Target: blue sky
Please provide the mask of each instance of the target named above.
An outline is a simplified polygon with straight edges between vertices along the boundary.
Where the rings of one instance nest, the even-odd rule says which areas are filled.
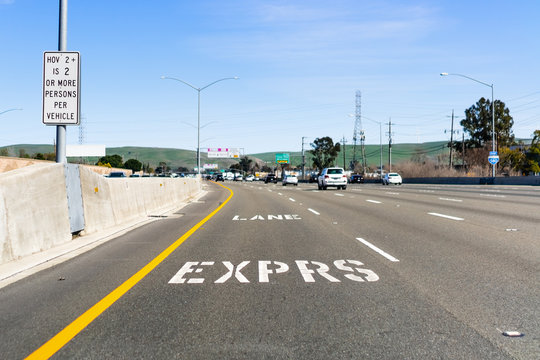
[[[211,0],[179,1],[75,1],[68,2],[68,33],[67,50],[81,52],[81,110],[86,144],[104,144],[109,147],[124,146],[150,146],[196,150],[197,92],[182,83],[160,79],[162,75],[179,78],[199,88],[221,78],[238,76],[239,80],[221,81],[201,92],[201,147],[239,147],[247,153],[301,150],[302,137],[306,137],[306,145],[317,137],[330,136],[337,142],[344,136],[350,145],[353,135],[356,90],[362,93],[362,122],[368,144],[379,144],[379,122],[386,124],[391,118],[394,144],[448,140],[452,108],[458,118],[481,97],[491,97],[491,88],[457,76],[441,77],[440,72],[463,74],[494,85],[495,98],[504,101],[514,119],[514,135],[528,139],[535,129],[540,129],[540,74],[537,70],[540,54],[540,2],[527,0],[507,1],[365,1],[361,0],[303,1]],[[56,129],[41,123],[43,51],[57,51],[59,0],[0,0],[0,112],[14,108],[23,108],[0,115],[0,146],[23,143],[53,143]],[[67,126],[68,144],[78,144],[78,126]],[[383,142],[388,141],[384,124]]]

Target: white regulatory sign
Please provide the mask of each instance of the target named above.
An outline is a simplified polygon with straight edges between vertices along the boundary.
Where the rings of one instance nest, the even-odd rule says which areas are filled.
[[[79,125],[80,101],[80,56],[79,52],[44,52],[43,73],[43,111],[42,115],[43,123],[47,125]]]

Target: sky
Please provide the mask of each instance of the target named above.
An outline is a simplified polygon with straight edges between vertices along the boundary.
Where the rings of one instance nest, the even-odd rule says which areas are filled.
[[[108,147],[131,146],[159,147],[195,150],[197,146],[197,91],[181,82],[160,77],[175,77],[199,89],[222,78],[239,77],[218,82],[200,91],[200,148],[241,148],[245,154],[279,151],[299,151],[319,137],[330,136],[336,142],[352,144],[357,110],[357,92],[360,92],[360,118],[366,144],[388,143],[388,122],[392,123],[393,144],[449,140],[454,109],[456,137],[462,136],[459,120],[464,117],[464,111],[483,97],[491,98],[491,88],[459,76],[440,76],[441,72],[465,75],[493,86],[495,98],[505,103],[514,119],[513,133],[518,138],[530,138],[535,129],[540,129],[540,73],[536,70],[540,57],[540,2],[527,0],[501,1],[450,0],[446,1],[300,0],[242,0],[72,1],[68,2],[67,50],[81,52],[81,108],[82,130],[77,126],[67,126],[67,144],[79,144],[81,135],[83,144],[103,144]],[[0,0],[0,146],[19,144],[54,144],[56,128],[42,124],[43,52],[58,50],[59,0]]]

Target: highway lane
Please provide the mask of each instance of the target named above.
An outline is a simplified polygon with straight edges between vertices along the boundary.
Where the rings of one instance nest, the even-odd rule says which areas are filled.
[[[504,224],[493,224],[488,216],[478,214],[478,208],[488,205],[497,213],[499,199],[446,188],[442,193],[462,197],[463,203],[443,200],[440,206],[437,193],[425,192],[425,187],[350,186],[347,191],[313,191],[314,187],[227,183],[236,192],[229,203],[157,267],[58,352],[57,358],[435,358],[531,358],[538,353],[538,242],[533,240],[534,220],[523,220],[519,231],[507,232]],[[182,210],[183,216],[165,219],[136,230],[75,259],[0,290],[2,333],[5,339],[0,350],[10,358],[20,358],[30,353],[129,277],[221,203],[228,195],[226,190],[210,184],[211,192],[200,202]],[[524,331],[524,338],[503,337],[497,329]],[[462,221],[427,214],[433,212],[462,215]],[[511,200],[512,206],[520,207],[519,201]],[[505,217],[502,209],[497,221]],[[376,245],[378,252],[365,244]]]

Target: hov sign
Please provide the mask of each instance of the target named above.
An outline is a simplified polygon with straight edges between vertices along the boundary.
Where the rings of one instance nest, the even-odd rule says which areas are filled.
[[[42,120],[45,125],[79,125],[80,103],[80,56],[79,52],[44,52],[43,73],[43,105]]]

